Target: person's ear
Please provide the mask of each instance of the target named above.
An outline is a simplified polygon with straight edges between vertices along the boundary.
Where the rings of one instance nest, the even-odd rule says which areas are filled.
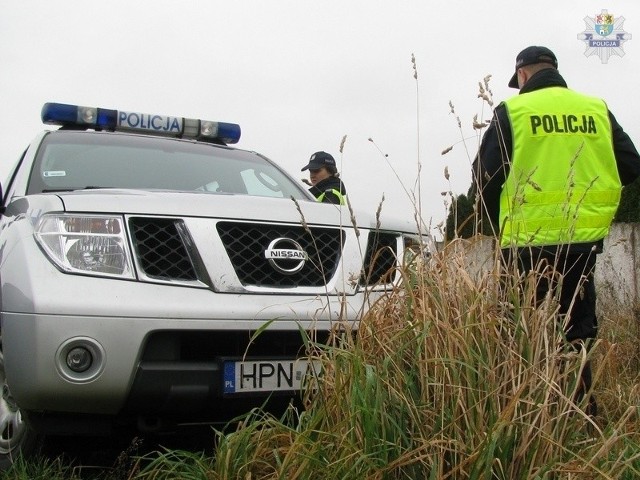
[[[528,80],[529,76],[527,71],[523,68],[518,68],[517,73],[519,88],[522,88],[524,85]]]

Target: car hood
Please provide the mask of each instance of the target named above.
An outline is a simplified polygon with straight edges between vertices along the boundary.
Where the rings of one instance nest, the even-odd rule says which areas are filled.
[[[63,203],[65,211],[74,212],[119,213],[123,214],[207,217],[221,219],[237,219],[254,221],[281,222],[290,223],[294,218],[315,225],[338,225],[353,226],[353,220],[349,208],[307,200],[297,200],[244,195],[195,192],[157,191],[109,189],[98,189],[56,193]],[[352,214],[357,226],[361,228],[374,228],[379,225],[383,229],[404,232],[415,232],[416,228],[411,222],[394,219],[378,221],[375,216],[364,211],[357,211]]]

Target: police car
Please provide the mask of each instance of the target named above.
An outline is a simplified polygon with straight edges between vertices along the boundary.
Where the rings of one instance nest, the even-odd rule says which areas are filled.
[[[53,103],[43,106],[42,123],[59,127],[41,132],[25,151],[3,186],[0,226],[1,335],[0,380],[3,384],[0,406],[0,465],[8,465],[18,452],[26,453],[43,434],[111,434],[116,426],[129,425],[143,432],[171,430],[187,423],[225,422],[258,406],[280,408],[297,396],[305,378],[318,368],[305,351],[305,336],[322,343],[336,325],[355,325],[372,300],[396,281],[398,260],[416,239],[406,224],[382,226],[356,212],[358,225],[352,225],[348,208],[316,202],[303,185],[262,154],[229,147],[239,141],[241,128],[237,124]]]

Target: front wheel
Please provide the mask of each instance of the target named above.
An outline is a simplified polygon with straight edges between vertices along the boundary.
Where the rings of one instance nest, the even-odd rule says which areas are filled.
[[[11,395],[6,379],[4,364],[4,356],[0,349],[0,384],[2,389],[0,400],[0,471],[7,470],[19,456],[27,456],[33,452],[38,444],[38,437],[31,429],[25,421],[21,412]]]

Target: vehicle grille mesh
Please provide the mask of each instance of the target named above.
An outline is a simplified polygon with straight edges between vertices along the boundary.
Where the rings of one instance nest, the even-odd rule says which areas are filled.
[[[137,217],[130,220],[130,224],[134,247],[138,257],[139,264],[147,276],[154,279],[167,280],[193,281],[197,280],[197,273],[190,259],[184,240],[180,234],[178,226],[183,221],[176,219],[154,218],[143,218]]]
[[[388,283],[392,281],[395,273],[397,250],[397,235],[372,231],[369,235],[363,273],[360,283],[362,285],[372,285],[380,283]]]
[[[314,287],[324,286],[334,275],[341,255],[344,239],[343,231],[339,229],[323,228],[312,228],[308,230],[301,226],[291,226],[229,222],[221,222],[217,224],[217,229],[232,264],[240,281],[244,285],[267,287],[295,287],[299,286]],[[265,258],[265,253],[271,242],[278,238],[286,238],[297,242],[308,255],[308,259],[300,271],[286,274],[276,270]],[[282,264],[297,264],[300,260],[278,260]]]

